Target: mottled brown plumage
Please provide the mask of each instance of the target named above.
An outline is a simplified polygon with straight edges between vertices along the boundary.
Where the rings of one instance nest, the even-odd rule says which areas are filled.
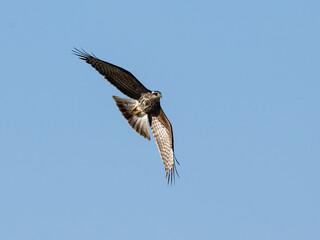
[[[150,91],[128,71],[122,68],[101,60],[94,56],[89,54],[83,50],[81,51],[75,48],[72,52],[81,59],[84,60],[93,67],[101,74],[112,84],[116,87],[123,93],[133,99],[129,99],[113,96],[114,99],[120,111],[133,129],[142,136],[150,140],[148,121],[153,133],[160,155],[165,166],[166,176],[168,180],[168,183],[173,181],[176,173],[177,173],[175,163],[179,164],[174,155],[174,146],[172,126],[170,122],[164,113],[160,105],[161,92],[155,91]]]

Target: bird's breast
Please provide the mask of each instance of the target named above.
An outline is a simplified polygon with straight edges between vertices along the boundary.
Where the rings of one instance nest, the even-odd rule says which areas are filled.
[[[154,111],[158,108],[159,104],[159,100],[157,99],[152,98],[151,96],[146,94],[147,95],[142,95],[138,101],[139,102],[139,106],[142,111],[146,113],[149,113]]]

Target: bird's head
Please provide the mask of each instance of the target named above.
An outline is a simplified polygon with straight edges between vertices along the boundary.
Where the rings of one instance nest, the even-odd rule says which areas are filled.
[[[160,99],[162,96],[161,92],[157,91],[152,91],[151,93],[154,98]]]

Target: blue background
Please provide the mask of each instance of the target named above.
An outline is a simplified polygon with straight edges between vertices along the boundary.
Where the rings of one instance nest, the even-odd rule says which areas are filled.
[[[31,1],[7,1],[1,4],[0,17],[1,34],[0,107],[0,240],[99,239],[280,239],[301,239],[320,240],[320,115],[319,111],[320,95],[320,1],[277,0],[261,1],[73,1]],[[128,69],[148,88],[162,92],[162,107],[173,125],[176,155],[181,164],[178,168],[180,177],[172,187],[166,184],[165,171],[153,138],[149,142],[133,131],[121,115],[111,96],[124,96],[90,66],[70,53],[73,47],[83,48],[100,58]]]

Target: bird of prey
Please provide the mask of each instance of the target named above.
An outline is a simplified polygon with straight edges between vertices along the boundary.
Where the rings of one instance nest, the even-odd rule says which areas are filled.
[[[124,94],[131,98],[131,99],[114,96],[113,97],[119,109],[131,127],[140,135],[150,140],[150,136],[148,122],[149,122],[152,131],[161,157],[165,168],[168,183],[172,181],[177,173],[175,164],[179,163],[176,159],[174,153],[174,144],[172,126],[162,109],[160,105],[160,99],[162,96],[159,91],[151,91],[144,86],[132,73],[122,68],[101,60],[97,58],[94,54],[91,55],[83,50],[81,51],[74,47],[73,53],[81,59],[85,61],[93,67],[113,85]]]

